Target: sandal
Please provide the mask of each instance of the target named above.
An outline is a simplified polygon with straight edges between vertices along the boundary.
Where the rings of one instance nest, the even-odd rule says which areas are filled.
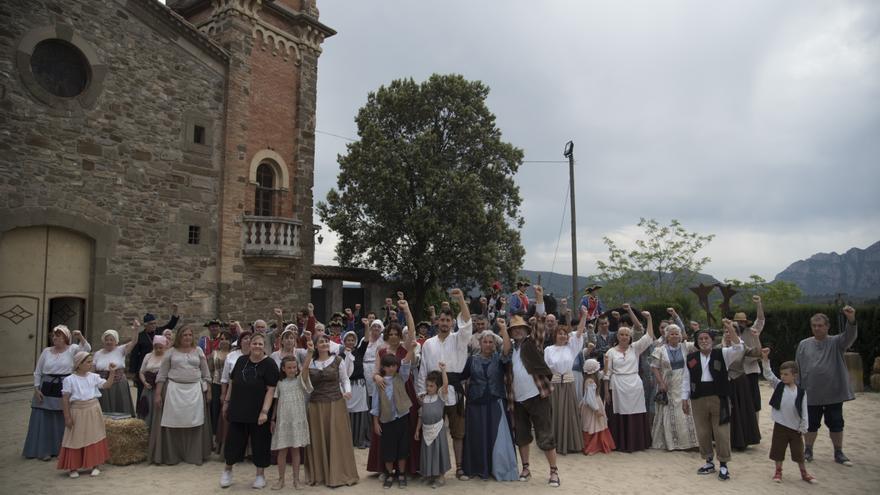
[[[519,477],[519,481],[524,482],[529,481],[531,478],[531,473],[529,469],[529,463],[523,463],[523,467]]]
[[[555,466],[550,466],[550,476],[548,481],[548,485],[555,488],[560,486],[561,482],[558,473],[558,468]]]
[[[460,480],[461,481],[467,481],[471,478],[465,474],[463,468],[459,465],[456,470],[456,476],[455,474],[456,479]]]

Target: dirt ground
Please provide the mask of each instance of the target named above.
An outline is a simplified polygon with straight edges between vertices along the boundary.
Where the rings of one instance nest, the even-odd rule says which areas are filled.
[[[845,451],[856,465],[847,467],[834,464],[827,430],[822,430],[815,447],[816,460],[808,467],[819,480],[819,485],[809,485],[800,481],[796,465],[787,461],[784,468],[784,482],[779,485],[772,482],[773,464],[767,457],[772,426],[768,406],[763,407],[760,420],[764,439],[762,443],[741,453],[735,452],[730,464],[732,479],[723,483],[714,476],[699,476],[694,473],[702,462],[696,452],[669,452],[652,450],[630,454],[618,453],[591,456],[575,455],[560,456],[558,463],[562,484],[557,493],[676,493],[799,494],[804,493],[845,495],[850,494],[880,493],[880,457],[877,452],[880,439],[880,394],[862,393],[853,401],[845,404]],[[244,463],[235,469],[235,484],[227,490],[221,490],[218,483],[223,464],[217,456],[204,465],[155,466],[144,464],[122,467],[105,465],[99,478],[68,479],[64,473],[55,469],[55,462],[23,459],[21,451],[27,429],[31,389],[0,392],[0,431],[3,441],[0,447],[0,494],[63,493],[67,495],[110,493],[121,495],[179,493],[197,494],[212,493],[252,493],[253,467]],[[548,466],[543,456],[534,447],[531,461],[533,477],[530,482],[461,481],[450,479],[445,487],[434,490],[412,479],[407,490],[414,493],[442,492],[466,494],[497,495],[526,494],[538,489],[545,493],[551,490],[546,484]],[[362,479],[356,486],[334,489],[335,493],[360,494],[383,492],[379,480],[365,473],[367,450],[355,450],[355,456]],[[330,492],[326,487],[308,487],[298,492],[307,493]],[[270,484],[278,477],[273,467],[267,470],[267,479]],[[770,389],[765,383],[762,388],[765,402],[769,399]],[[289,483],[281,493],[295,492]]]

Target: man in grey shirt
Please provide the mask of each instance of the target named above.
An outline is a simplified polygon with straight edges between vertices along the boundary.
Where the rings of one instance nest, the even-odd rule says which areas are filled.
[[[812,449],[823,416],[833,444],[835,462],[849,466],[853,465],[842,451],[842,444],[844,423],[842,411],[842,402],[854,399],[844,358],[844,353],[856,340],[858,333],[855,317],[855,310],[848,305],[841,310],[846,317],[845,329],[841,334],[829,336],[830,320],[825,314],[819,313],[812,316],[810,321],[813,337],[807,338],[800,342],[797,349],[796,360],[800,370],[800,385],[806,390],[808,405],[808,430],[805,436],[805,459],[810,462],[814,458]]]

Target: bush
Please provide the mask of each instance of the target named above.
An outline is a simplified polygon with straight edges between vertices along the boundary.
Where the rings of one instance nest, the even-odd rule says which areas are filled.
[[[812,336],[810,325],[810,317],[817,313],[825,313],[831,320],[831,335],[842,332],[845,319],[840,308],[826,305],[791,305],[793,306],[765,308],[766,323],[761,336],[762,346],[771,348],[771,364],[775,370],[784,361],[794,360],[799,341]],[[856,318],[859,329],[858,337],[849,350],[860,354],[863,363],[864,383],[868,384],[874,359],[880,355],[880,305],[856,306]],[[679,301],[671,303],[649,303],[638,309],[650,311],[656,325],[661,319],[668,319],[667,307],[675,307],[686,326],[689,320],[688,307],[684,307]],[[752,306],[748,308],[732,308],[732,311],[744,311],[752,320],[755,316],[755,310]]]

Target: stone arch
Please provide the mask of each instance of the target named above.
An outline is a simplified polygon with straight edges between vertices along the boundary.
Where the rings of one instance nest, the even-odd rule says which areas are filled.
[[[249,183],[257,185],[257,169],[262,164],[266,164],[270,166],[278,179],[276,189],[284,191],[289,190],[290,184],[290,180],[288,167],[281,155],[274,151],[269,149],[265,149],[257,152],[253,157],[250,164],[249,175]]]

